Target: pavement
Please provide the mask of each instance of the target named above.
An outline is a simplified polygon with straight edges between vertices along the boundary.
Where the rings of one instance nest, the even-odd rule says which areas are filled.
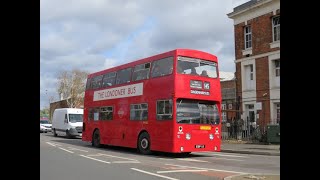
[[[248,154],[265,155],[276,156],[280,156],[280,144],[254,144],[246,142],[240,141],[222,141],[221,150],[221,152],[234,153]],[[263,180],[280,180],[280,175],[266,174],[243,174],[241,175],[230,176],[225,178],[223,179],[225,180]]]
[[[239,141],[223,141],[222,143],[221,152],[234,153],[250,154],[267,155],[276,156],[280,156],[280,144],[250,144],[245,142]]]

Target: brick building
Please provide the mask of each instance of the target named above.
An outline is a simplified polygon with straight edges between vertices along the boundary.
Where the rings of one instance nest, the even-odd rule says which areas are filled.
[[[222,111],[222,121],[223,123],[228,122],[232,121],[230,120],[236,117],[236,84],[235,77],[233,72],[219,72],[221,88],[222,98],[222,107],[221,105]]]
[[[52,119],[53,113],[55,109],[62,108],[69,108],[68,104],[66,99],[65,99],[63,100],[62,100],[50,103],[50,108],[49,115],[50,119]],[[83,103],[82,101],[81,104],[78,105],[74,108],[84,108]]]
[[[241,118],[245,120],[249,124],[260,125],[264,131],[267,124],[280,124],[280,0],[251,0],[234,8],[232,13],[227,14],[229,18],[233,19],[234,23],[235,50],[236,76],[236,94],[240,101]]]

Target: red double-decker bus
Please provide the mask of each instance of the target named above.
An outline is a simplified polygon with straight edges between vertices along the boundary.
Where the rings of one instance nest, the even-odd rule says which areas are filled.
[[[91,142],[93,146],[99,147],[103,144],[108,145],[136,148],[143,154],[148,154],[153,151],[157,151],[188,154],[192,152],[207,151],[220,151],[221,137],[221,125],[220,121],[221,113],[221,93],[218,69],[218,61],[216,56],[205,52],[189,49],[176,49],[171,51],[160,54],[97,72],[88,75],[84,100],[84,112],[82,140]]]

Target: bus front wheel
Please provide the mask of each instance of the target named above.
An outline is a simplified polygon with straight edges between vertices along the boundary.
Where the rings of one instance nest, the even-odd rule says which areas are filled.
[[[95,147],[100,148],[101,147],[100,140],[100,135],[99,130],[95,130],[92,137],[92,146]]]
[[[149,154],[151,153],[150,146],[150,138],[148,133],[147,132],[143,132],[139,137],[138,144],[138,148],[140,153],[145,154]]]

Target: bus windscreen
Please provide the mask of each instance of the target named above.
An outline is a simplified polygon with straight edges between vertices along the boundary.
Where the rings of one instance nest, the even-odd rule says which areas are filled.
[[[210,102],[209,103],[201,102],[194,100],[188,100],[181,99],[177,100],[177,123],[196,124],[219,124],[220,120],[219,114],[218,111],[217,104]]]

